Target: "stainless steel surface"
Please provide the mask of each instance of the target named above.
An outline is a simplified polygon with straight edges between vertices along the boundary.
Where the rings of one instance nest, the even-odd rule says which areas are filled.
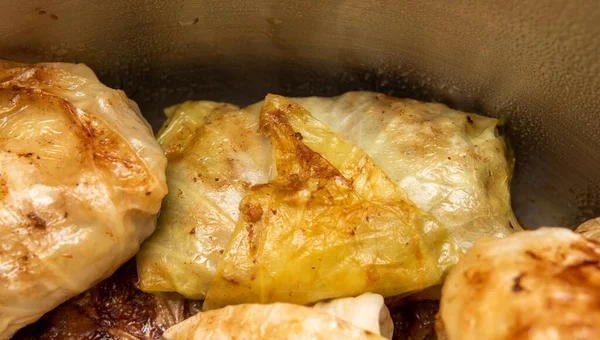
[[[444,102],[456,108],[474,111],[504,119],[517,156],[516,176],[513,182],[513,202],[518,217],[529,227],[544,225],[573,225],[600,212],[600,3],[593,1],[484,1],[346,0],[332,1],[280,0],[98,1],[76,0],[17,1],[0,0],[0,57],[30,62],[51,60],[84,62],[96,70],[106,83],[124,90],[139,103],[148,118],[156,127],[162,122],[162,107],[187,99],[214,99],[244,104],[259,100],[267,92],[289,95],[334,95],[348,90],[369,89],[396,95]]]

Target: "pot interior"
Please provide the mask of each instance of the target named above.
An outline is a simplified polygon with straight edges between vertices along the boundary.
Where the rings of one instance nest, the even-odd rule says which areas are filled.
[[[500,118],[505,121],[507,133],[517,158],[512,190],[515,213],[526,227],[533,228],[545,225],[574,226],[588,218],[600,215],[600,92],[600,24],[600,6],[593,1],[547,2],[524,2],[513,0],[494,3],[462,0],[454,2],[373,0],[315,1],[292,0],[228,1],[204,0],[146,1],[142,0],[93,2],[49,0],[43,1],[0,1],[0,57],[25,62],[58,61],[87,63],[108,86],[122,89],[139,104],[145,116],[157,129],[163,121],[162,108],[185,100],[204,99],[231,102],[242,105],[260,101],[267,92],[295,96],[321,95],[330,96],[353,90],[373,90],[396,96],[443,102],[454,108]]]

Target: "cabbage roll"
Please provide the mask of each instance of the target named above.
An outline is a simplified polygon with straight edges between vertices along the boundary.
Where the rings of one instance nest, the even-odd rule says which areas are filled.
[[[363,149],[388,176],[402,187],[412,201],[420,208],[430,213],[449,229],[454,240],[466,251],[476,239],[486,236],[503,237],[522,229],[513,214],[510,199],[510,187],[514,158],[498,131],[502,124],[499,120],[453,110],[442,104],[424,103],[409,99],[400,99],[373,92],[352,92],[333,98],[312,97],[294,99],[341,137]]]
[[[267,305],[255,304],[244,304],[200,313],[168,329],[163,335],[165,340],[206,340],[251,339],[320,339],[324,340],[337,339],[386,340],[383,337],[355,326],[341,319],[327,313],[303,306],[281,303]]]
[[[57,63],[26,65],[0,60],[0,339],[10,338],[14,332],[37,319],[66,300],[83,292],[110,275],[137,252],[141,243],[154,231],[157,213],[167,190],[165,178],[166,158],[135,103],[129,100],[123,92],[105,87],[87,66]]]
[[[534,231],[518,232],[504,239],[490,238],[478,240],[453,269],[444,282],[436,330],[440,339],[459,340],[549,339],[597,339],[600,331],[600,244],[581,236],[566,228],[541,228]]]
[[[351,92],[338,97],[330,98],[313,97],[292,99],[296,103],[304,107],[316,118],[304,123],[293,115],[288,118],[293,129],[303,136],[303,143],[310,149],[317,152],[344,175],[344,158],[331,149],[329,142],[302,130],[313,121],[320,121],[318,129],[328,129],[338,139],[354,145],[369,156],[374,166],[400,188],[395,193],[430,215],[447,230],[453,241],[466,251],[477,238],[488,236],[502,237],[521,229],[511,211],[509,191],[513,157],[498,130],[502,123],[498,120],[453,110],[443,105],[396,98],[370,92]],[[155,235],[143,245],[138,258],[141,288],[149,292],[176,291],[196,300],[205,298],[219,261],[239,218],[239,204],[252,186],[269,182],[276,174],[272,161],[273,155],[270,140],[258,133],[259,115],[264,103],[260,102],[243,109],[226,104],[210,102],[190,102],[166,110],[169,120],[158,136],[169,157],[168,180],[170,188]],[[201,182],[198,175],[212,170],[208,182]]]
[[[408,200],[402,189],[385,175],[360,148],[348,143],[311,116],[309,112],[284,97],[269,95],[262,109],[260,121],[262,133],[271,137],[277,175],[267,183],[251,187],[240,203],[240,218],[222,257],[204,303],[205,310],[232,304],[283,302],[310,304],[321,300],[372,292],[387,296],[409,293],[440,283],[443,276],[458,259],[460,251],[443,226]],[[306,146],[317,140],[321,140],[325,154],[320,154]]]

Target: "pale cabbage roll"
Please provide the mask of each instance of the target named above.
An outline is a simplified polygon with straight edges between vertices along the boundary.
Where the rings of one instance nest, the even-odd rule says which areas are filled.
[[[360,328],[332,315],[308,307],[282,303],[277,303],[268,305],[254,304],[245,304],[199,313],[168,329],[163,334],[164,340],[222,340],[245,339],[286,339],[290,340],[311,339],[360,339],[385,340],[385,338],[366,330]]]
[[[389,311],[385,304],[382,296],[378,294],[369,293],[365,293],[356,297],[340,298],[317,303],[312,308],[338,317],[356,326],[387,338],[391,340],[394,332],[394,325]]]

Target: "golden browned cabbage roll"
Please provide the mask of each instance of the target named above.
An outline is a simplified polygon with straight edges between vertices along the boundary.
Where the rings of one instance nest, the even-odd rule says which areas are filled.
[[[384,172],[401,187],[418,207],[430,213],[448,229],[456,243],[464,250],[468,249],[476,239],[487,236],[503,237],[522,229],[513,214],[510,202],[510,184],[514,160],[512,152],[508,149],[498,129],[502,124],[499,120],[474,114],[457,111],[438,103],[425,103],[410,99],[400,99],[373,92],[350,92],[334,98],[313,97],[293,99],[341,137],[363,149]]]
[[[142,241],[154,231],[157,213],[167,189],[165,178],[166,159],[149,126],[139,112],[136,104],[129,100],[122,91],[113,90],[100,83],[92,71],[83,65],[63,64],[46,64],[26,65],[0,60],[0,339],[7,339],[18,329],[34,321],[64,301],[84,291],[108,276],[137,252]]]
[[[522,231],[503,239],[489,238],[477,241],[453,269],[445,281],[443,288],[437,328],[438,338],[453,340],[486,339],[490,340],[513,339],[596,339],[600,333],[600,244],[564,228],[542,228],[535,231]]]

